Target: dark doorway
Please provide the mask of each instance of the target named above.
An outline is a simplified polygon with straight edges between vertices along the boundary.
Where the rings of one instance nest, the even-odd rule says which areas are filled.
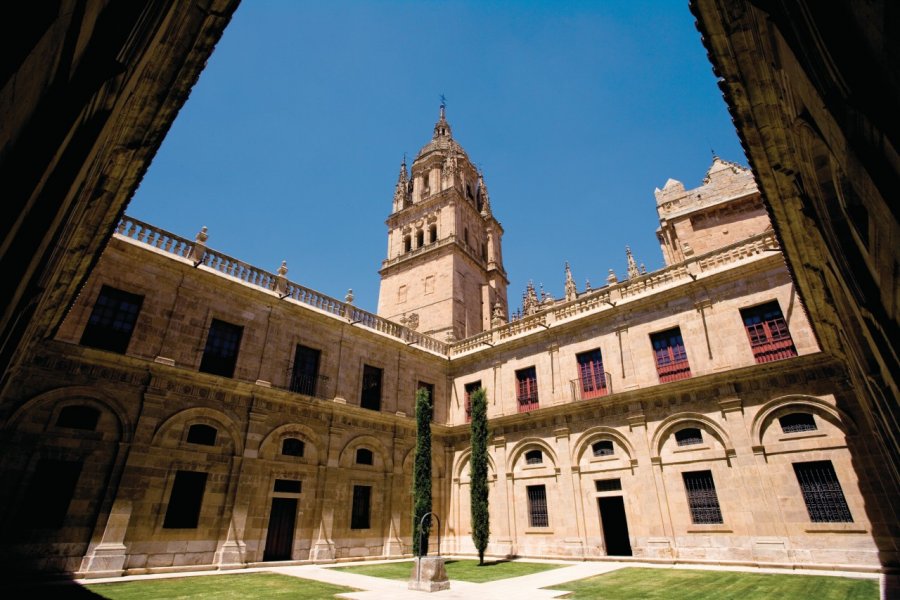
[[[632,550],[630,544],[624,504],[622,496],[598,497],[598,504],[607,554],[611,556],[632,556]]]
[[[272,498],[272,508],[270,516],[263,561],[291,560],[294,537],[294,530],[297,507],[297,498],[279,498]]]

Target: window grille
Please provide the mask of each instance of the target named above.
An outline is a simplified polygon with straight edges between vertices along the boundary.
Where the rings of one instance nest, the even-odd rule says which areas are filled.
[[[618,491],[622,490],[621,479],[611,479],[595,480],[595,487],[597,492],[607,492]]]
[[[380,406],[382,390],[382,380],[383,370],[369,365],[364,365],[360,407],[372,410],[380,411]]]
[[[300,457],[304,456],[305,446],[304,442],[296,438],[284,438],[282,445],[282,455]]]
[[[683,428],[675,433],[675,438],[678,446],[686,446],[700,444],[704,443],[703,442],[702,434],[699,428]]]
[[[194,424],[189,427],[186,441],[189,443],[211,446],[215,446],[217,435],[217,429],[211,426],[203,424]]]
[[[78,405],[70,405],[62,408],[59,414],[55,426],[60,427],[92,431],[96,430],[100,415],[99,410],[90,406]]]
[[[204,472],[184,471],[177,471],[174,481],[164,521],[163,528],[197,528],[202,501],[208,474]]]
[[[723,520],[711,472],[711,471],[688,472],[683,473],[683,477],[692,521],[695,524],[722,524]]]
[[[602,355],[600,349],[596,349],[585,353],[578,354],[576,357],[578,368],[579,379],[578,380],[581,393],[580,399],[588,399],[603,396],[608,393],[607,380],[606,374],[603,367]]]
[[[854,522],[831,461],[812,461],[814,462],[794,463],[793,465],[811,522]]]
[[[541,450],[532,450],[525,453],[525,461],[527,465],[535,465],[543,463],[543,456]]]
[[[316,349],[311,348],[298,344],[296,347],[294,364],[291,378],[290,391],[303,394],[310,396],[316,396],[317,388],[320,357],[320,351]]]
[[[794,433],[817,430],[817,428],[813,415],[809,413],[793,413],[779,417],[779,420],[783,433]]]
[[[363,486],[357,485],[353,487],[353,495],[351,519],[351,529],[370,529],[370,512],[371,486]]]
[[[539,407],[539,403],[537,387],[536,372],[535,366],[516,371],[517,387],[518,412],[526,412],[534,410]]]
[[[536,485],[534,486],[527,486],[527,493],[529,513],[529,521],[530,527],[549,527],[548,511],[545,485]]]
[[[757,363],[763,363],[796,356],[797,352],[793,342],[785,320],[777,301],[773,301],[752,308],[742,309],[741,313],[754,356]]]
[[[241,341],[243,328],[214,318],[210,325],[205,347],[199,370],[204,372],[231,378],[234,373],[239,347]]]
[[[613,442],[608,440],[602,440],[604,441],[599,441],[592,444],[592,448],[593,456],[597,457],[606,456],[610,456],[614,454],[614,449]]]
[[[685,348],[679,328],[677,327],[666,331],[656,333],[651,335],[651,340],[654,350],[659,379],[661,383],[689,378],[691,374]]]
[[[124,354],[127,349],[144,298],[140,295],[133,294],[104,285],[101,289],[79,343],[86,346],[98,348]]]
[[[356,463],[364,465],[373,465],[373,460],[374,456],[372,451],[366,448],[359,448],[356,453]]]
[[[481,388],[481,380],[471,383],[465,384],[465,409],[466,423],[471,422],[471,397],[477,390]]]

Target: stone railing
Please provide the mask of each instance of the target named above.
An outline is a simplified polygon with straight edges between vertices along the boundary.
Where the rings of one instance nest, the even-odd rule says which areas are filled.
[[[117,231],[119,235],[153,247],[176,256],[187,259],[260,288],[278,293],[283,298],[289,298],[297,302],[348,320],[352,325],[359,325],[397,339],[409,345],[415,345],[427,350],[444,355],[448,354],[448,345],[440,341],[347,303],[288,280],[283,277],[208,248],[198,242],[193,242],[136,219],[126,216],[120,221]],[[197,260],[195,249],[204,251],[201,257]]]

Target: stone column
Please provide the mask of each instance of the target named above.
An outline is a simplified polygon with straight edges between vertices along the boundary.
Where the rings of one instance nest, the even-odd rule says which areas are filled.
[[[566,531],[563,537],[565,556],[580,558],[584,557],[585,549],[584,516],[580,508],[579,497],[573,477],[573,468],[571,460],[570,431],[568,427],[560,427],[553,431],[556,443],[557,458],[559,462],[557,466],[560,480],[559,490],[561,499],[567,492],[571,493],[569,506],[573,507],[576,527],[574,532]],[[567,519],[562,522],[572,522]]]
[[[495,531],[495,526],[491,523],[491,530],[496,532],[495,542],[493,544],[495,553],[502,556],[513,556],[516,552],[514,518],[511,496],[511,474],[506,474],[506,438],[497,436],[492,442],[494,463],[495,467],[494,488],[496,495],[497,505],[504,508],[501,515],[499,510],[495,514],[501,518]]]

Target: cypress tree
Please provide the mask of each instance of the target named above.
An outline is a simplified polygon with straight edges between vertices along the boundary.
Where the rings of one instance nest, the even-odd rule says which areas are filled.
[[[416,409],[417,433],[414,466],[413,496],[414,500],[413,547],[416,556],[425,556],[428,552],[428,541],[431,524],[431,518],[427,518],[422,528],[421,547],[419,540],[419,524],[423,516],[432,511],[431,435],[432,401],[426,388],[419,388],[416,393]]]
[[[470,473],[472,538],[479,555],[479,565],[484,565],[484,555],[489,539],[490,532],[488,502],[488,487],[487,483],[488,471],[487,443],[488,437],[486,394],[484,388],[480,388],[471,395],[471,444]]]

